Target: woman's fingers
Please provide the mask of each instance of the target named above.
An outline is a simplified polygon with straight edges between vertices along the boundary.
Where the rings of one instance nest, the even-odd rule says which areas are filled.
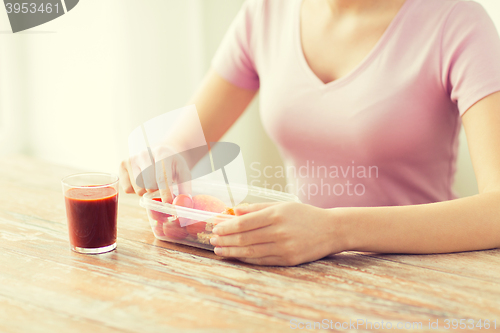
[[[237,216],[243,215],[246,214],[264,209],[275,205],[280,203],[276,202],[269,202],[267,203],[259,203],[247,205],[238,206],[234,208],[235,214]]]
[[[126,161],[122,161],[119,168],[119,172],[120,184],[125,193],[133,193],[135,192],[130,180],[129,175],[127,168],[127,163]]]
[[[136,193],[142,196],[145,192],[145,190],[137,186],[135,181],[134,180],[133,173],[131,172],[130,161],[126,160],[125,160],[121,163],[119,171],[120,183],[125,193]]]
[[[191,184],[191,172],[186,162],[180,153],[176,162],[176,168],[175,172],[178,184],[179,194],[187,194],[191,195],[192,191]]]
[[[273,242],[274,238],[272,231],[269,229],[273,227],[269,227],[269,226],[245,232],[223,236],[215,236],[210,239],[210,243],[215,246],[248,246],[254,244]]]
[[[130,158],[129,163],[131,173],[134,178],[132,182],[134,185],[134,180],[139,181],[140,186],[138,186],[136,182],[135,184],[138,188],[142,188],[152,190],[158,190],[158,185],[156,179],[156,167],[154,162],[148,152],[144,151]]]
[[[257,244],[249,246],[239,247],[215,247],[214,251],[217,255],[225,257],[244,258],[260,258],[266,256],[273,255],[274,243],[264,243],[262,244]]]
[[[244,232],[261,228],[271,225],[272,223],[271,219],[269,219],[266,213],[262,211],[258,211],[251,214],[248,214],[236,217],[230,219],[217,224],[215,228],[211,231],[215,234],[220,236]]]
[[[179,193],[184,194],[191,194],[191,175],[190,170],[186,162],[182,156],[178,154],[174,154],[173,150],[165,146],[158,146],[151,150],[141,152],[122,162],[120,166],[120,176],[123,180],[122,185],[126,193],[136,193],[140,195],[157,191],[158,189],[165,190],[174,184],[178,184]]]
[[[146,192],[145,188],[138,187],[134,178],[134,175],[132,171],[132,167],[130,163],[130,160],[127,160],[126,163],[129,180],[129,181],[132,186],[135,193],[141,196],[145,194]],[[138,176],[141,177],[141,175]]]

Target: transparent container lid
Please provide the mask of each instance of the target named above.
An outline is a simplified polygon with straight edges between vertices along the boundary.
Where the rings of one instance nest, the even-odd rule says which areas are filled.
[[[217,213],[178,206],[153,200],[153,198],[160,198],[159,191],[147,193],[140,199],[140,205],[147,209],[175,216],[189,219],[203,221],[215,217],[221,217],[221,212]],[[242,203],[246,203],[250,204],[268,202],[300,202],[297,196],[286,193],[249,185],[231,184],[231,191],[234,197],[241,197],[248,192]],[[224,183],[219,183],[211,181],[197,180],[192,182],[192,196],[203,194],[213,196],[223,201],[228,208],[233,206],[228,194],[228,186]]]

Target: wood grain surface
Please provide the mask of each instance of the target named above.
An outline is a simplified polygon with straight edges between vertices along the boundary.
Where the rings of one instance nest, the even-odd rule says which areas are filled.
[[[23,155],[0,159],[0,332],[261,332],[322,331],[316,323],[316,329],[305,329],[308,323],[319,322],[333,331],[347,332],[386,331],[389,322],[394,332],[480,331],[485,332],[500,331],[500,250],[481,251],[441,255],[389,255],[353,252],[342,253],[316,262],[288,268],[254,266],[219,258],[208,251],[156,240],[149,226],[145,210],[139,206],[137,196],[120,193],[117,250],[103,255],[83,255],[72,252],[69,247],[65,211],[60,179],[79,170],[52,165]],[[451,319],[473,319],[476,325],[479,320],[489,320],[490,328],[452,329]],[[429,321],[439,323],[438,329],[429,328]],[[446,319],[450,320],[450,328],[445,330]],[[421,328],[412,324],[422,322]]]

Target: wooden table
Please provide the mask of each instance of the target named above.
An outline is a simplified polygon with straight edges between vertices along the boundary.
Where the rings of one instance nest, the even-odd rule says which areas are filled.
[[[218,258],[211,252],[155,240],[148,223],[145,210],[139,206],[137,196],[120,194],[117,250],[103,255],[82,255],[70,251],[60,179],[76,171],[23,156],[0,158],[0,332],[176,332],[279,332],[324,320],[323,324],[339,331],[367,331],[365,322],[369,321],[374,329],[390,322],[396,332],[457,331],[444,329],[446,318],[485,320],[489,319],[490,329],[481,331],[493,332],[493,319],[500,332],[500,250],[481,251],[443,255],[385,255],[365,253],[345,253],[312,263],[289,268],[253,266]],[[439,329],[429,329],[429,322],[439,322]],[[413,322],[422,322],[422,328],[410,328]],[[358,330],[351,324],[358,322]]]

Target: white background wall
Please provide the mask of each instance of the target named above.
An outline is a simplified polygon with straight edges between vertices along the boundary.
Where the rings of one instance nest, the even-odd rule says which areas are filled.
[[[127,137],[129,132],[147,119],[184,105],[199,84],[225,31],[244,0],[83,0],[72,11],[58,19],[25,32],[11,34],[6,12],[0,9],[0,155],[19,152],[29,154],[52,162],[74,166],[80,169],[116,172],[119,161],[127,155]],[[266,136],[260,124],[257,100],[224,138],[241,145],[248,172],[251,162],[258,161],[265,165],[282,165],[276,149]],[[462,133],[456,188],[463,196],[478,192],[464,137]],[[485,6],[500,29],[500,0],[477,0]],[[283,184],[284,179],[274,181]]]

